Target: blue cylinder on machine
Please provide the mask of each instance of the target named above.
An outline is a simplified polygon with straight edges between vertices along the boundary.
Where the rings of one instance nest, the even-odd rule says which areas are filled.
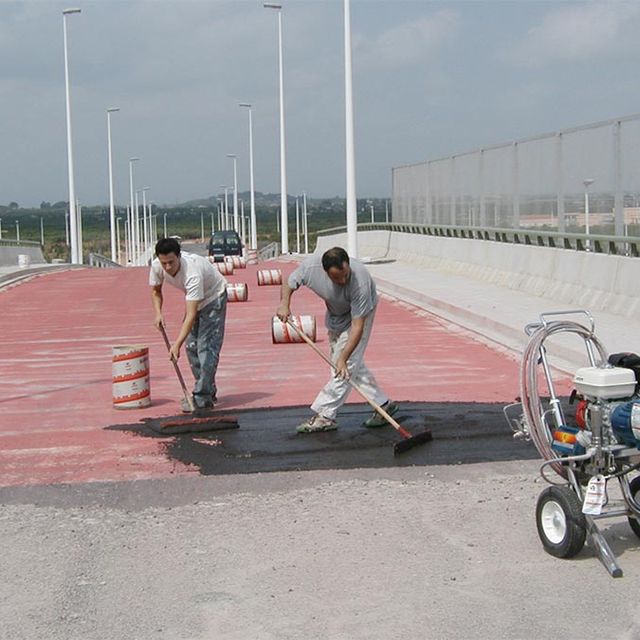
[[[636,447],[640,449],[640,401],[631,401],[618,405],[611,414],[611,424],[613,433],[620,444]]]

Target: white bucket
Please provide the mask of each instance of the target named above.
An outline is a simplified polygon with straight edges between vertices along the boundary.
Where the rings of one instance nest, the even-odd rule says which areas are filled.
[[[303,338],[298,334],[294,328],[290,327],[287,323],[283,323],[277,316],[273,316],[272,323],[272,340],[274,344],[285,343],[299,343],[304,342]],[[315,317],[310,315],[303,315],[301,316],[290,316],[290,321],[310,338],[312,342],[316,342],[316,324]]]
[[[149,360],[148,347],[137,345],[112,347],[113,407],[119,409],[142,408],[150,405]]]
[[[282,274],[281,270],[277,269],[270,269],[266,270],[258,270],[257,272],[258,286],[269,285],[278,285],[282,284]]]
[[[25,254],[19,254],[18,257],[18,266],[21,268],[26,268],[30,266],[31,264],[31,258],[29,255]]]
[[[232,256],[224,256],[224,263],[231,263],[235,269],[236,268],[241,269],[246,268],[246,262],[245,258],[241,256],[234,255]]]
[[[226,289],[228,301],[231,302],[243,302],[248,300],[248,287],[246,283],[227,283]]]

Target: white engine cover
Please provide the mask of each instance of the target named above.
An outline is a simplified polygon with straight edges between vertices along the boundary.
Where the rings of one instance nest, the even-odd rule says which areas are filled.
[[[600,399],[612,399],[627,398],[633,395],[636,387],[636,380],[634,372],[630,369],[619,367],[585,367],[577,370],[574,377],[574,384],[578,392],[584,396]]]

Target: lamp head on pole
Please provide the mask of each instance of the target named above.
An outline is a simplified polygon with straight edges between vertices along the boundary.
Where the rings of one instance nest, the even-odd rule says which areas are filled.
[[[236,154],[225,154],[230,158],[235,158],[233,159],[237,158],[237,155]]]
[[[248,103],[239,103],[239,106],[242,107],[251,108],[252,106],[252,104]]]
[[[139,160],[139,158],[137,157],[133,157],[129,159],[130,164],[131,163]]]
[[[266,8],[270,8],[280,10],[282,9],[282,5],[281,3],[271,2],[263,2],[263,7]]]
[[[583,180],[583,183],[586,189],[592,184],[593,184],[595,180],[591,178],[588,178]]]
[[[110,107],[112,108],[107,108],[107,113],[111,113],[115,112],[120,111],[120,108],[116,107]]]
[[[62,11],[63,15],[68,15],[77,13],[81,13],[81,9],[79,8],[67,8]]]

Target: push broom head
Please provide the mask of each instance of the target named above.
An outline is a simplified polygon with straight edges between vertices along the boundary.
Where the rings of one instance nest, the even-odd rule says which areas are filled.
[[[398,454],[403,453],[415,447],[428,442],[433,438],[431,430],[427,430],[397,442],[394,446],[394,454]]]
[[[200,416],[196,415],[180,416],[149,420],[147,423],[150,428],[162,435],[172,435],[194,433],[235,429],[239,428],[238,419],[234,416],[229,415],[223,416]]]

